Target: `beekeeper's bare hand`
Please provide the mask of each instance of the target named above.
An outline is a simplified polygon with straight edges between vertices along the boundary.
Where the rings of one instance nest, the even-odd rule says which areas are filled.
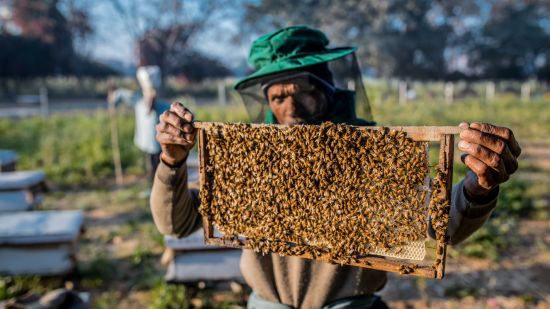
[[[189,152],[195,143],[195,130],[193,126],[193,119],[194,117],[191,111],[178,102],[171,103],[170,109],[162,114],[159,119],[160,121],[156,128],[157,133],[156,138],[162,148],[161,158],[165,163],[171,166],[178,166],[182,164],[187,157]]]
[[[506,182],[509,178],[518,168],[518,163],[517,159],[521,152],[521,148],[515,138],[512,130],[505,127],[499,127],[491,124],[474,122],[468,125],[468,123],[462,123],[459,125],[463,130],[460,135],[459,149],[465,153],[461,158],[470,170],[467,174],[464,181],[464,189],[469,197],[482,200],[496,190],[499,184]]]

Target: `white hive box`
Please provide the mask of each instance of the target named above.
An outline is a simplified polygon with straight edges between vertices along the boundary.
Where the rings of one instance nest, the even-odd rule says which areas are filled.
[[[204,240],[204,231],[200,229],[187,237],[179,239],[171,236],[165,236],[165,244],[168,250],[172,252],[168,265],[167,272],[164,279],[169,282],[178,282],[182,283],[202,281],[235,281],[244,282],[239,266],[240,261],[241,251],[233,249],[205,245]]]
[[[8,191],[6,192],[0,192],[0,215],[7,212],[24,211],[30,210],[34,209],[37,205],[41,203],[42,199],[42,194],[34,198],[25,191]]]
[[[244,282],[239,266],[241,254],[241,250],[218,250],[214,251],[195,251],[184,253],[177,253],[169,264],[165,279],[168,282],[176,282],[183,283],[203,281],[211,281],[215,282],[222,281],[235,281]]]
[[[13,191],[29,189],[42,185],[45,181],[45,173],[41,170],[34,170],[32,171],[22,171],[6,172],[0,173],[0,191]]]
[[[0,216],[0,274],[9,275],[64,275],[72,272],[76,266],[76,258],[77,242],[83,227],[84,216],[82,211],[39,211],[37,212],[17,212]]]

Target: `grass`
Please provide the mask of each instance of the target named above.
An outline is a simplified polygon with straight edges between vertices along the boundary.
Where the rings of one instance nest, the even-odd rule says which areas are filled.
[[[468,238],[465,242],[458,247],[459,252],[464,255],[473,257],[497,260],[501,257],[501,253],[507,250],[518,242],[515,235],[521,219],[530,217],[533,210],[533,198],[528,192],[528,184],[523,181],[514,179],[502,185],[500,191],[497,203],[497,207],[493,213],[489,221]]]
[[[151,309],[186,309],[190,307],[190,303],[188,298],[186,296],[187,292],[184,286],[176,285],[170,285],[163,282],[159,282],[153,289],[151,292],[153,301],[150,306]]]
[[[539,100],[524,104],[515,97],[506,95],[499,98],[497,103],[487,103],[474,99],[469,99],[456,102],[452,105],[446,105],[436,100],[429,100],[409,103],[405,105],[400,105],[392,101],[383,102],[373,106],[373,114],[376,121],[381,125],[418,125],[457,126],[461,121],[472,122],[487,122],[502,126],[510,127],[518,138],[543,138],[550,135],[550,108],[548,108],[549,100]]]
[[[37,117],[18,120],[0,119],[0,148],[15,150],[19,156],[17,167],[21,170],[43,168],[47,174],[48,180],[57,186],[74,188],[99,187],[104,183],[105,179],[112,179],[114,174],[109,116],[106,111],[99,111],[89,114],[55,115],[47,119]],[[141,176],[145,170],[145,154],[138,150],[133,143],[134,125],[135,120],[132,111],[122,111],[117,117],[122,166],[126,176]],[[246,113],[242,107],[231,106],[225,110],[221,110],[215,106],[197,108],[196,119],[203,121],[243,121],[246,117]]]
[[[0,300],[9,299],[15,297],[21,296],[29,292],[41,294],[54,289],[58,287],[62,284],[62,280],[58,278],[41,278],[37,276],[17,276],[15,277],[0,277]]]
[[[19,157],[17,167],[22,170],[27,169],[43,168],[52,182],[61,186],[85,187],[98,184],[113,174],[112,155],[109,126],[109,118],[105,112],[98,112],[93,114],[55,115],[47,119],[37,118],[29,118],[21,120],[0,119],[0,131],[1,141],[0,148],[8,148],[16,151]],[[133,118],[131,114],[125,113],[119,115],[119,129],[123,167],[128,173],[141,174],[143,170],[143,156],[133,145]]]
[[[19,155],[18,169],[44,168],[51,182],[61,186],[84,187],[97,186],[113,176],[112,148],[108,114],[104,111],[99,111],[92,114],[55,115],[47,119],[31,118],[20,120],[0,119],[0,148],[14,149]],[[462,121],[483,121],[512,128],[519,140],[542,138],[550,135],[550,109],[546,101],[534,101],[528,104],[520,102],[516,97],[502,96],[498,102],[489,104],[469,99],[447,106],[435,100],[411,102],[403,106],[389,100],[372,106],[375,120],[381,125],[457,125]],[[145,163],[144,156],[133,144],[134,117],[131,111],[119,113],[118,120],[119,136],[123,167],[125,175],[143,175]],[[198,106],[191,101],[183,101],[195,114],[195,119],[202,121],[240,122],[247,121],[246,111],[242,105],[230,105],[224,108],[214,105]]]

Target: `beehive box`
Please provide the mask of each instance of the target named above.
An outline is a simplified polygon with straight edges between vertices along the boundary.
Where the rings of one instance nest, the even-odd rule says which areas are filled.
[[[329,262],[442,279],[444,273],[452,175],[453,137],[460,129],[453,127],[357,127],[327,123],[317,126],[292,126],[249,124],[197,123],[199,143],[201,211],[206,244],[252,249],[263,254],[272,253],[297,256]],[[439,142],[439,160],[437,166],[431,167],[428,158],[429,142]],[[427,236],[429,227],[435,232],[436,240],[430,240]],[[223,236],[214,236],[214,226],[221,232]],[[435,178],[430,179],[430,168],[435,168]]]

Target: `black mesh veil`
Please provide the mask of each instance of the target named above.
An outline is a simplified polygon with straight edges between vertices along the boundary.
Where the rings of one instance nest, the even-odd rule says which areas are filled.
[[[335,85],[338,89],[345,89],[354,93],[355,95],[355,112],[358,118],[360,118],[372,122],[374,121],[372,114],[371,108],[364,83],[362,79],[362,75],[354,52],[348,56],[342,57],[328,63],[329,69],[332,72]]]
[[[241,97],[249,115],[251,123],[260,123],[265,122],[269,107],[262,86],[275,79],[283,78],[286,75],[290,75],[299,72],[310,72],[335,86],[339,93],[346,93],[346,101],[353,101],[349,103],[356,117],[373,123],[371,109],[357,60],[354,52],[331,61],[311,66],[304,67],[290,71],[286,71],[251,80],[241,84],[237,90]]]

